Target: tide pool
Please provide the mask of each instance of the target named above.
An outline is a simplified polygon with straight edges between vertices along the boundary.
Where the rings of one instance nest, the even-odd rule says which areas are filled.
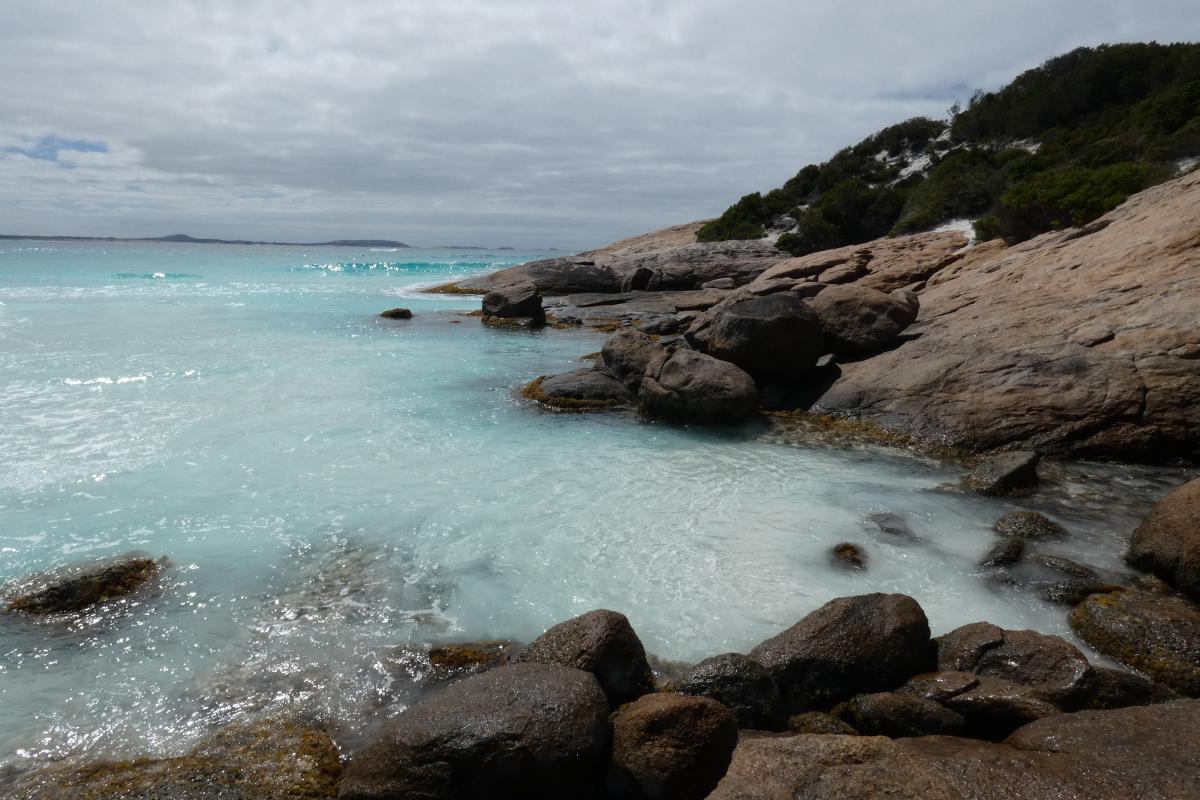
[[[493,638],[529,640],[554,623],[599,606],[624,611],[653,655],[682,662],[751,647],[835,596],[873,591],[909,593],[923,604],[935,634],[979,619],[1069,636],[1065,608],[984,579],[974,565],[997,539],[990,526],[1004,511],[1033,507],[1064,523],[1071,537],[1042,549],[1117,571],[1127,532],[1178,473],[1096,465],[1051,468],[1048,488],[1028,502],[979,498],[954,490],[962,468],[899,452],[798,443],[757,424],[718,432],[644,423],[626,414],[577,415],[548,412],[520,399],[515,390],[537,375],[574,369],[605,337],[583,330],[512,331],[489,329],[462,313],[478,307],[477,297],[424,295],[414,289],[538,258],[537,253],[94,243],[0,242],[0,581],[86,559],[140,550],[172,561],[161,588],[123,616],[87,618],[73,625],[0,619],[0,764],[13,769],[68,754],[115,755],[178,753],[213,725],[244,714],[293,708],[317,715],[349,742],[372,717],[401,710],[414,694],[387,658],[397,644]],[[862,544],[871,559],[866,572],[848,572],[831,566],[828,550],[842,540]],[[871,520],[877,513],[895,514],[914,534],[897,538]],[[412,322],[381,321],[378,312],[400,304],[415,311]]]

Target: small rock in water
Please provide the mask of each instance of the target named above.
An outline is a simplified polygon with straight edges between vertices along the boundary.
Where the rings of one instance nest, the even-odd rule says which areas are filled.
[[[984,557],[980,563],[981,567],[990,568],[1011,566],[1019,561],[1025,549],[1025,539],[1018,536],[1010,536],[994,546]]]
[[[835,563],[854,570],[864,570],[867,565],[867,557],[864,551],[857,545],[848,542],[844,542],[834,546],[831,551],[831,555]]]
[[[917,538],[902,515],[891,512],[877,512],[868,515],[866,519],[884,533],[897,538],[912,540]]]
[[[18,612],[38,616],[81,611],[102,602],[129,595],[151,581],[167,563],[165,558],[157,561],[142,554],[135,553],[82,565],[78,565],[31,577],[11,587],[6,593],[13,595],[6,607],[9,612]]]
[[[1036,486],[1039,480],[1036,468],[1040,458],[1037,453],[1024,451],[1013,451],[992,456],[981,462],[966,479],[966,486],[971,490],[980,494],[992,496],[1016,493]]]
[[[406,308],[398,307],[381,312],[379,316],[386,319],[405,320],[409,320],[413,318],[413,314],[411,310]]]
[[[1038,512],[1022,511],[1005,513],[994,525],[995,532],[1008,537],[1019,537],[1025,539],[1039,539],[1062,538],[1066,533],[1064,528]]]

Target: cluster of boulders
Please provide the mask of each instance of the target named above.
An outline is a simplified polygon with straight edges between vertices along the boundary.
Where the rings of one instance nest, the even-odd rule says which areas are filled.
[[[902,289],[887,294],[868,287],[810,285],[804,291],[759,295],[744,289],[731,292],[705,312],[693,318],[680,336],[662,337],[634,328],[621,329],[604,344],[601,364],[556,376],[539,378],[525,388],[524,395],[552,407],[574,410],[596,410],[636,404],[644,416],[696,423],[728,423],[740,421],[760,408],[764,398],[802,391],[821,382],[819,363],[826,367],[832,358],[861,358],[888,346],[915,320],[920,306],[915,293]],[[512,288],[493,290],[484,301],[500,293],[514,294]]]

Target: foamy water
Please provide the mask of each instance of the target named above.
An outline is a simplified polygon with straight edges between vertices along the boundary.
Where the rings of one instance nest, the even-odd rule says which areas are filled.
[[[161,590],[126,612],[63,625],[0,620],[0,762],[15,768],[67,754],[175,753],[213,725],[246,713],[298,707],[328,721],[343,742],[352,742],[369,718],[403,709],[414,691],[386,656],[396,645],[454,639],[531,638],[552,623],[599,606],[626,612],[651,652],[683,661],[752,646],[834,596],[870,591],[901,591],[919,598],[937,633],[975,619],[1069,635],[1064,608],[982,578],[973,565],[996,540],[989,527],[1004,510],[1036,507],[1068,526],[1070,539],[1042,548],[1114,571],[1133,521],[1180,474],[1096,466],[1051,469],[1048,489],[1025,503],[974,498],[954,490],[961,468],[886,450],[796,444],[758,426],[713,432],[642,423],[621,413],[583,416],[545,412],[515,397],[514,389],[539,374],[572,368],[604,338],[585,331],[494,331],[463,315],[478,298],[422,295],[413,288],[517,263],[536,254],[156,245],[6,245],[0,255],[0,579],[135,548],[173,561]],[[869,570],[850,574],[829,565],[828,548],[847,539],[867,548]],[[914,534],[897,538],[870,520],[875,513],[896,514]],[[399,303],[415,310],[412,322],[380,321],[376,313]]]

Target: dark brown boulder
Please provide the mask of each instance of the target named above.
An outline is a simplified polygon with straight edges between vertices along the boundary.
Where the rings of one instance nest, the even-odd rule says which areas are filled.
[[[1095,678],[1084,702],[1084,707],[1088,709],[1113,709],[1141,705],[1147,705],[1180,699],[1180,695],[1169,688],[1136,674],[1115,669],[1095,667]]]
[[[594,610],[553,626],[531,643],[517,658],[520,662],[563,665],[591,673],[597,678],[613,708],[654,691],[654,679],[642,644],[625,616],[610,610]]]
[[[805,617],[792,627],[755,647],[749,655],[768,669],[781,691],[789,714],[826,709],[857,694],[891,690],[924,668],[929,658],[930,642],[928,622],[921,607],[910,597],[894,594],[868,594],[834,599]]]
[[[669,693],[647,695],[620,708],[612,716],[613,731],[612,766],[606,784],[611,796],[619,797],[670,800],[699,800],[709,794],[724,774],[738,740],[737,724],[727,707],[708,698]]]
[[[411,310],[406,308],[399,307],[386,310],[379,314],[380,318],[396,320],[409,320],[413,318],[413,314]]]
[[[537,288],[531,284],[515,284],[494,289],[485,295],[482,302],[483,316],[504,319],[527,319],[536,324],[544,324],[546,319],[541,296]]]
[[[812,309],[825,333],[826,349],[841,356],[850,357],[863,355],[880,349],[894,340],[915,321],[919,310],[919,302],[916,294],[903,288],[888,295],[878,290],[857,285],[834,285],[826,288],[809,301]]]
[[[1155,681],[1188,696],[1200,696],[1200,608],[1179,597],[1135,592],[1114,592],[1092,595],[1077,606],[1070,615],[1071,626],[1084,641],[1101,653],[1145,674]]]
[[[885,692],[859,695],[835,707],[832,713],[864,735],[876,735],[897,738],[936,735],[963,735],[967,726],[965,717],[935,701],[915,694],[903,694]]]
[[[605,372],[591,367],[557,375],[539,377],[523,388],[521,393],[525,397],[552,408],[568,411],[599,411],[632,404],[634,397],[623,384]]]
[[[605,370],[624,385],[632,392],[637,392],[647,367],[656,356],[664,352],[664,347],[648,334],[638,329],[625,329],[610,336],[603,345],[601,355]]]
[[[4,592],[9,598],[6,605],[7,611],[39,616],[81,611],[95,605],[127,596],[145,586],[160,573],[166,563],[165,559],[155,560],[137,552],[121,556],[58,569],[14,582],[5,587]]]
[[[1062,713],[1061,709],[1047,698],[1039,688],[989,676],[960,672],[940,672],[915,677],[897,690],[898,694],[919,696],[938,703],[962,715],[966,722],[966,734],[972,737],[999,741],[1021,726],[1033,721]]]
[[[733,364],[690,350],[678,350],[665,359],[659,358],[650,364],[640,386],[639,401],[641,412],[648,417],[704,424],[732,423],[739,422],[757,410],[759,401],[757,388],[751,376]]]
[[[609,742],[608,703],[595,677],[580,670],[549,664],[509,664],[460,681],[384,723],[364,748],[352,756],[339,784],[339,800],[441,800],[445,798],[507,797],[585,797],[602,779]]]
[[[1064,528],[1038,512],[1024,511],[1008,512],[998,519],[994,526],[995,532],[1006,537],[1017,537],[1036,540],[1045,539],[1056,539],[1064,537],[1066,533]]]
[[[864,550],[856,544],[844,542],[834,546],[830,551],[831,557],[835,564],[846,568],[860,571],[866,569],[868,559]]]
[[[788,721],[788,727],[791,732],[799,734],[837,735],[857,735],[857,731],[842,719],[828,712],[813,711],[791,716]]]
[[[1160,500],[1133,533],[1126,559],[1135,568],[1153,573],[1196,601],[1200,599],[1200,479],[1196,479],[1176,489]]]
[[[760,729],[772,729],[780,722],[781,698],[779,690],[771,676],[763,666],[747,656],[735,653],[728,653],[704,660],[675,683],[673,688],[684,694],[707,697],[723,704],[733,713],[739,728]]]
[[[824,335],[817,317],[807,303],[792,293],[757,296],[741,290],[715,306],[689,328],[686,339],[697,349],[719,359],[735,364],[760,383],[794,384],[804,380],[824,351]]]
[[[965,480],[966,486],[976,493],[992,496],[1011,494],[1032,488],[1039,482],[1037,467],[1040,459],[1037,453],[1025,451],[1013,451],[995,454],[983,460]]]

